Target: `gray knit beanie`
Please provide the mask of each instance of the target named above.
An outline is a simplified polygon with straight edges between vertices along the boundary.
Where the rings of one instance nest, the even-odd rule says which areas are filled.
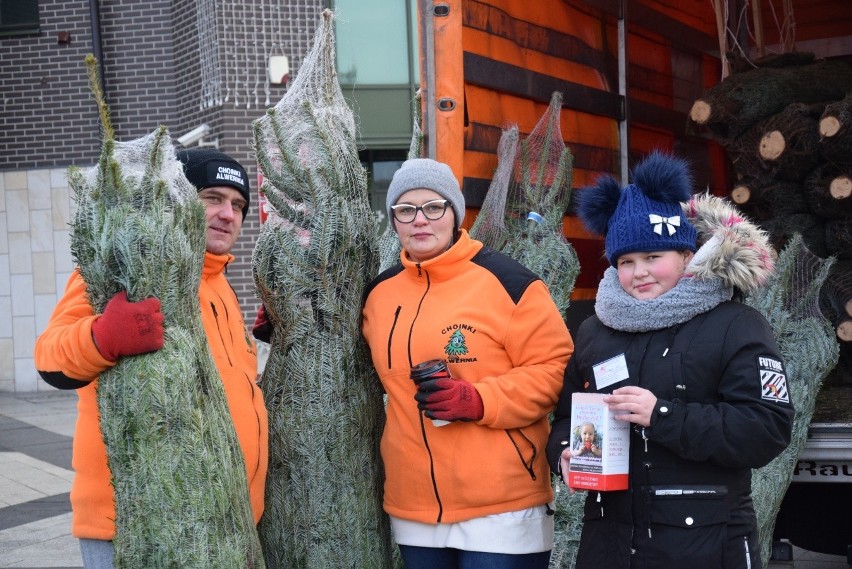
[[[386,208],[388,219],[392,219],[392,213],[391,206],[396,204],[401,195],[410,190],[417,189],[428,189],[433,190],[451,203],[455,214],[455,224],[456,228],[460,227],[465,215],[465,201],[457,180],[450,167],[443,163],[427,158],[420,158],[406,160],[394,174],[387,193]]]

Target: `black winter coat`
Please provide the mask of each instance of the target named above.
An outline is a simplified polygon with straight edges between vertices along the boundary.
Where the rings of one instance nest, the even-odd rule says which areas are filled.
[[[586,320],[578,331],[574,354],[566,369],[565,383],[555,414],[547,450],[551,468],[557,473],[562,441],[570,440],[571,393],[581,391],[608,393],[621,386],[636,385],[651,390],[658,399],[649,428],[631,428],[629,490],[589,493],[585,506],[583,530],[576,568],[658,569],[667,568],[707,569],[760,567],[756,522],[751,499],[751,469],[765,465],[789,445],[794,411],[789,401],[781,356],[768,323],[756,310],[737,302],[725,302],[687,322],[665,329],[640,333],[621,332],[604,326],[595,315]],[[601,389],[596,388],[593,366],[624,353],[630,378]]]

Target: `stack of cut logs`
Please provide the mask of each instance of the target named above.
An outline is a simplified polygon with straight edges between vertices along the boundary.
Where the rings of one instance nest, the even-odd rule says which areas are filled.
[[[829,382],[852,382],[852,68],[842,61],[816,60],[812,54],[798,53],[772,57],[731,75],[712,88],[692,106],[687,127],[690,132],[706,132],[726,148],[737,178],[729,197],[743,211],[770,233],[774,246],[780,250],[795,233],[800,234],[810,251],[821,257],[835,256],[836,261],[821,291],[820,308],[834,326],[841,348],[841,357]]]

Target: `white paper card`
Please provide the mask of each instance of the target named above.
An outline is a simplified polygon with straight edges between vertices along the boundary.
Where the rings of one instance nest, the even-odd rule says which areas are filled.
[[[626,379],[629,377],[625,356],[623,353],[619,355],[593,366],[594,377],[597,390],[602,389]]]

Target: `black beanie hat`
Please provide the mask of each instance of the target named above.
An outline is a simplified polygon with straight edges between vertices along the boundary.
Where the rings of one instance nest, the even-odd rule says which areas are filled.
[[[216,150],[205,148],[177,149],[177,157],[183,163],[185,176],[199,191],[208,187],[219,186],[227,186],[232,187],[240,193],[247,203],[241,212],[244,221],[250,204],[250,187],[246,170],[235,160],[229,156]]]

